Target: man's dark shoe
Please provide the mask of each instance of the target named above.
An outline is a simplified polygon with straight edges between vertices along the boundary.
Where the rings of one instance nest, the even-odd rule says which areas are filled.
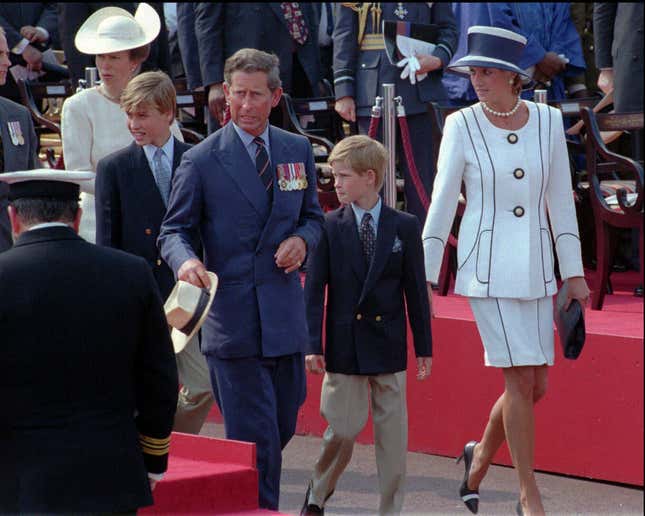
[[[643,285],[638,285],[640,286],[635,287],[634,292],[634,296],[639,297],[643,297]]]

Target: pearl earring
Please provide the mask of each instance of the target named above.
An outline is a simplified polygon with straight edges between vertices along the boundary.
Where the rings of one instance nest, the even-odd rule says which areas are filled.
[[[511,85],[514,83],[514,79],[510,79],[509,82],[510,86]]]

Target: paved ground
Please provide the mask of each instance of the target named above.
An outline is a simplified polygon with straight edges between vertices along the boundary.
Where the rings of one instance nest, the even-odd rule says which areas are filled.
[[[633,488],[548,474],[538,474],[538,482],[547,514],[554,515],[644,515],[643,489]],[[403,513],[407,515],[426,515],[433,514],[471,516],[458,497],[457,492],[463,474],[463,463],[456,465],[454,459],[417,453],[408,453],[407,491]],[[327,503],[325,513],[329,515],[369,515],[378,513],[378,484],[373,446],[356,445],[352,460],[337,486],[335,494]],[[280,511],[284,513],[299,514],[312,466],[320,447],[320,438],[295,436],[284,451]],[[511,467],[492,466],[482,486],[479,515],[513,515],[518,497],[516,474]],[[208,423],[203,430],[204,435],[223,437],[223,425]]]

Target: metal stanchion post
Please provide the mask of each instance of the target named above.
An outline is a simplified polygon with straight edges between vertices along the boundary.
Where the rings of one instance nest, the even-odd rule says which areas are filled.
[[[388,161],[385,174],[384,189],[384,198],[386,205],[394,208],[396,205],[396,176],[395,171],[396,137],[396,126],[395,122],[396,118],[394,96],[395,84],[383,84],[383,143],[388,152]]]
[[[535,89],[534,92],[534,102],[539,103],[547,103],[547,90],[545,89]]]

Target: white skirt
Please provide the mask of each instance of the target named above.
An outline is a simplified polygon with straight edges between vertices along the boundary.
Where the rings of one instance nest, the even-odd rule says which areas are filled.
[[[502,298],[482,298],[468,297],[485,351],[485,366],[501,367],[553,365],[554,357],[553,301],[551,295],[537,299],[529,300]]]

